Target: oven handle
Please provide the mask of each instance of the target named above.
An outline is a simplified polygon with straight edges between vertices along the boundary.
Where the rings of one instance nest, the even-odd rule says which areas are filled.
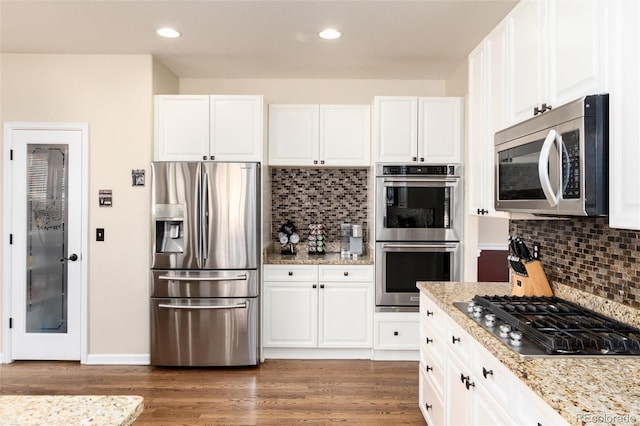
[[[457,248],[457,244],[382,244],[382,248],[439,248],[450,249],[454,250]]]
[[[179,309],[202,310],[228,309],[241,309],[247,307],[247,303],[243,303],[235,305],[223,305],[201,306],[175,305],[165,304],[159,304],[158,307],[160,308]]]
[[[227,277],[210,277],[198,276],[194,277],[182,276],[174,276],[162,275],[158,277],[161,280],[187,281],[246,281],[248,278],[247,274],[243,274],[235,276]]]
[[[431,186],[428,184],[439,183],[455,183],[459,182],[459,178],[421,178],[417,179],[397,178],[385,178],[383,181],[384,186],[392,186],[396,183],[410,184],[418,186]]]

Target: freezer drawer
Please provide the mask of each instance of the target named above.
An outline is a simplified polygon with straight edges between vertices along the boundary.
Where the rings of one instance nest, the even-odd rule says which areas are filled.
[[[257,365],[258,357],[258,298],[207,299],[169,298],[151,298],[151,364],[161,366],[236,366]]]

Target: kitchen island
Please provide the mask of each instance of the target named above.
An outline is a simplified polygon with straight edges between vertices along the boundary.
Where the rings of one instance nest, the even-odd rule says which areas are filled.
[[[105,426],[109,425],[118,426],[127,426],[133,424],[136,419],[143,411],[143,398],[139,396],[106,396],[38,395],[2,395],[0,399],[0,424],[13,426],[38,425],[83,426],[88,425]]]
[[[506,283],[419,282],[418,287],[426,298],[434,303],[454,322],[471,336],[516,377],[559,414],[569,424],[583,425],[590,424],[640,424],[640,357],[619,358],[575,358],[562,357],[523,359],[464,313],[454,307],[453,302],[468,302],[476,295],[505,295],[511,293],[511,285]],[[639,319],[638,312],[629,307],[558,284],[552,284],[556,296],[572,301],[603,314],[636,326]],[[507,412],[516,408],[506,407]]]

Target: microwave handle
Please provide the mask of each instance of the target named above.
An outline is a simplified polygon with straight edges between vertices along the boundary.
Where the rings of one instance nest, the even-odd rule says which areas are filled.
[[[549,176],[549,169],[548,164],[552,148],[555,143],[561,144],[562,142],[558,133],[554,130],[550,130],[542,146],[539,159],[538,168],[539,177],[542,189],[547,200],[551,207],[557,206],[558,202],[558,197],[554,191],[554,189],[551,184]]]

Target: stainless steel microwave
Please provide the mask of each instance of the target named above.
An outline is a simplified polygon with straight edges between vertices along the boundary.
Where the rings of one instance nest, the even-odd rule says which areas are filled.
[[[495,133],[495,209],[502,211],[564,216],[602,216],[608,214],[608,139],[609,131],[608,108],[608,94],[586,96]]]

